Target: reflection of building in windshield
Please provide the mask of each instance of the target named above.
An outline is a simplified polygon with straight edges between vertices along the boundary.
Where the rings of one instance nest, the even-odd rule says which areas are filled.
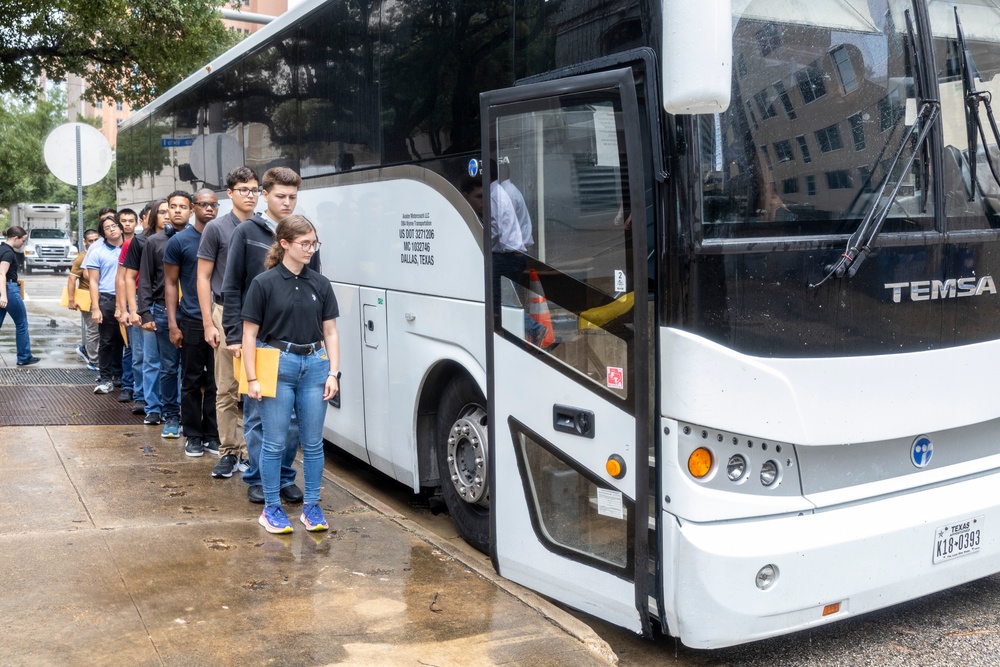
[[[704,116],[701,127],[702,159],[706,222],[799,220],[812,221],[861,217],[872,189],[882,181],[903,136],[907,97],[913,97],[904,27],[895,25],[892,12],[874,16],[860,7],[863,3],[816,3],[808,10],[782,0],[751,1],[739,18],[734,31],[733,102],[719,120]],[[913,198],[917,181],[909,177],[900,191],[900,199]]]

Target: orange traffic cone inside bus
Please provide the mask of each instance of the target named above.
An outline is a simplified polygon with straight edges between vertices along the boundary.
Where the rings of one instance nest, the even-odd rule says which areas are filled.
[[[530,317],[545,329],[545,334],[539,337],[541,342],[535,342],[543,349],[548,347],[555,343],[554,329],[546,298],[543,293],[539,277],[534,269],[529,269],[529,288],[532,293],[529,297],[529,307],[528,312]]]

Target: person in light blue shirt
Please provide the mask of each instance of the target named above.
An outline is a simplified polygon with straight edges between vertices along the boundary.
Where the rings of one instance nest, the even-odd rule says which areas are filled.
[[[89,277],[92,304],[98,304],[98,308],[92,308],[92,319],[99,327],[100,336],[99,351],[99,378],[94,394],[106,394],[111,392],[116,381],[120,383],[124,345],[117,318],[115,289],[120,249],[123,239],[123,228],[114,216],[107,216],[101,221],[98,230],[104,240],[100,244],[96,243],[84,260],[83,269],[87,271]]]

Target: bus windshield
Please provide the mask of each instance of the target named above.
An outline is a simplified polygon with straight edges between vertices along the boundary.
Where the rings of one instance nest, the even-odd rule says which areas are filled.
[[[906,19],[914,16],[908,0],[829,0],[803,4],[786,0],[738,0],[733,3],[733,59],[732,102],[725,114],[699,116],[700,168],[704,238],[729,238],[850,233],[866,214],[881,183],[902,183],[884,229],[924,230],[933,228],[933,202],[921,176],[928,167],[918,158],[907,174],[891,167],[897,154],[905,158],[914,146],[902,144],[918,108],[914,64]]]

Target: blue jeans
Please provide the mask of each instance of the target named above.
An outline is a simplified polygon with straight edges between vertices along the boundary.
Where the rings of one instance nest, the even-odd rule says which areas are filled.
[[[134,386],[134,371],[133,367],[134,363],[133,336],[131,332],[132,327],[125,327],[128,345],[124,346],[122,366],[122,390],[133,390]]]
[[[156,326],[156,338],[160,361],[160,379],[159,386],[161,407],[161,414],[164,420],[171,418],[179,418],[180,411],[179,396],[180,350],[170,340],[169,327],[165,307],[155,303],[150,307]]]
[[[140,347],[142,351],[142,393],[145,404],[145,414],[149,415],[155,413],[160,415],[162,408],[159,391],[160,361],[156,333],[144,330],[140,328],[130,327],[142,335],[138,336],[142,341]]]
[[[282,460],[287,450],[288,427],[294,410],[298,418],[298,437],[303,453],[304,499],[306,503],[319,503],[324,460],[322,431],[327,407],[323,394],[329,370],[329,362],[325,351],[304,356],[281,351],[279,359],[276,397],[262,399],[259,405],[263,427],[263,444],[260,457],[260,468],[266,505],[280,505],[279,491],[281,487],[280,471]]]
[[[144,401],[143,370],[144,357],[143,338],[140,327],[130,326],[126,328],[128,337],[128,346],[131,356],[131,362],[130,366],[131,370],[133,391],[133,399],[136,401]],[[125,379],[123,370],[123,388],[125,388]]]
[[[263,429],[261,413],[261,402],[244,395],[243,407],[244,426],[244,438],[246,443],[248,460],[248,466],[242,478],[245,483],[251,486],[262,485],[260,466],[260,461],[263,444]],[[292,485],[295,481],[296,471],[293,467],[295,456],[297,452],[299,436],[296,416],[294,410],[287,428],[284,453],[281,460],[280,471],[280,489]]]
[[[0,307],[0,325],[1,327],[8,312],[15,324],[15,340],[17,352],[17,363],[21,364],[25,363],[32,357],[26,308],[20,294],[20,285],[15,282],[8,282],[6,287],[8,300],[6,309]]]

